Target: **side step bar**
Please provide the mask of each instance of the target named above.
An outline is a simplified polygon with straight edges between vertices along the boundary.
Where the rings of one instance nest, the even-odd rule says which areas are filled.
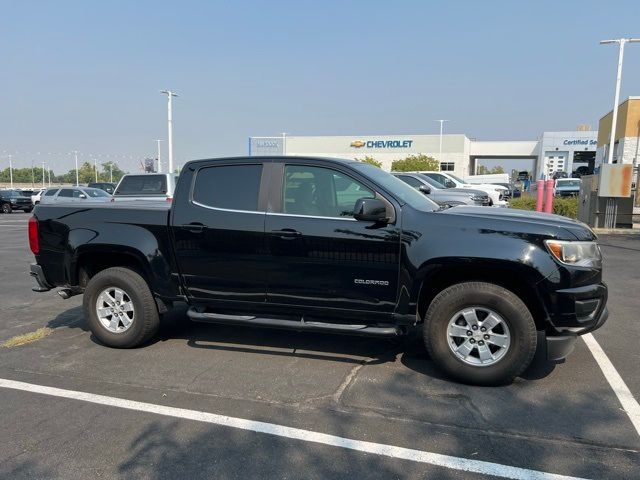
[[[337,333],[363,336],[386,337],[392,337],[402,335],[403,333],[402,329],[396,326],[382,327],[371,326],[360,324],[349,324],[327,323],[314,321],[279,319],[240,315],[231,315],[201,312],[192,307],[187,312],[187,316],[192,320],[197,322],[253,326],[281,329],[287,329],[301,331],[318,331],[330,333]]]

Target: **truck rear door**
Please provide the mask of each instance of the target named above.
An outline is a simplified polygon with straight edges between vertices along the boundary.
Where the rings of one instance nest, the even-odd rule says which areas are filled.
[[[193,163],[187,171],[181,172],[180,183],[174,199],[171,226],[178,265],[190,297],[205,303],[216,301],[216,306],[223,306],[226,302],[230,306],[245,302],[264,302],[266,295],[266,252],[264,228],[266,205],[261,199],[261,187],[267,180],[263,161],[249,158],[210,162]]]

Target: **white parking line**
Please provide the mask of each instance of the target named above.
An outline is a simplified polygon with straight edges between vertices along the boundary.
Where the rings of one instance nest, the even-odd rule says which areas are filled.
[[[39,385],[5,379],[0,379],[0,387],[83,401],[103,405],[207,423],[298,440],[332,446],[399,459],[423,463],[455,470],[512,479],[533,480],[578,480],[577,477],[572,477],[494,463],[457,457],[378,443],[350,439],[308,430],[289,427],[281,425],[232,417],[199,411],[172,407],[89,393]]]
[[[620,375],[601,347],[590,332],[582,337],[602,371],[605,377],[616,395],[639,435],[640,435],[640,405],[633,395]]]

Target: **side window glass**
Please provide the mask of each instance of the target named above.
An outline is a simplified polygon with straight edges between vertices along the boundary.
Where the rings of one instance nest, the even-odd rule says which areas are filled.
[[[82,191],[75,189],[73,191],[73,197],[76,198],[81,198]]]
[[[73,190],[69,189],[62,189],[59,194],[58,197],[64,197],[69,198],[73,197]]]
[[[207,167],[198,171],[193,192],[193,200],[202,205],[210,207],[237,210],[258,211],[258,202],[262,170],[262,165],[230,165],[222,166]]]
[[[319,167],[292,165],[286,165],[283,192],[284,213],[300,215],[332,217],[352,217],[355,203],[359,198],[371,198],[375,196],[374,192],[348,176],[330,169]]]
[[[54,190],[49,190],[43,195],[47,196],[51,196],[55,195],[58,191],[57,189],[52,189]]]

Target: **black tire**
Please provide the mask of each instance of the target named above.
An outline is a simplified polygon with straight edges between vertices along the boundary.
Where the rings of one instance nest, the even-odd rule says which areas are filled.
[[[1,209],[2,213],[7,214],[8,214],[12,213],[12,209],[10,204],[8,203],[3,203],[1,207]]]
[[[438,294],[430,304],[425,316],[424,329],[425,345],[433,361],[450,376],[464,383],[489,386],[509,383],[529,366],[535,354],[537,343],[537,334],[534,320],[526,305],[512,292],[496,284],[481,282],[465,282],[448,287]],[[459,312],[470,307],[488,308],[499,315],[507,325],[510,333],[511,342],[501,359],[490,365],[470,365],[457,356],[449,345],[449,321]]]
[[[103,270],[91,278],[84,292],[83,305],[84,314],[90,328],[95,337],[107,346],[117,348],[132,348],[148,342],[156,333],[159,327],[159,315],[154,298],[145,279],[138,273],[128,268],[120,267],[114,267]],[[99,320],[96,305],[99,294],[109,287],[115,287],[125,292],[133,304],[134,312],[133,322],[127,330],[117,333],[109,331]]]

